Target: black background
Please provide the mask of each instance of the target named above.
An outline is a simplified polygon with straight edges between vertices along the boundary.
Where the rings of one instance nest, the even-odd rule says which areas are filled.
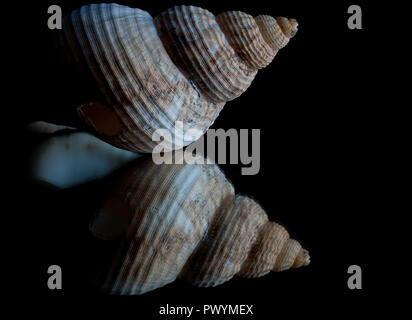
[[[24,180],[25,201],[18,204],[18,210],[29,216],[29,223],[30,262],[40,275],[38,296],[45,306],[58,306],[60,311],[71,311],[71,306],[87,306],[94,312],[110,309],[120,317],[126,310],[135,319],[170,318],[158,315],[159,308],[166,305],[241,304],[254,304],[255,318],[268,319],[280,316],[305,316],[313,313],[326,315],[330,312],[351,315],[358,306],[368,313],[371,295],[378,287],[380,241],[376,239],[376,224],[386,205],[382,192],[383,175],[378,145],[385,139],[387,124],[382,121],[385,110],[381,106],[385,97],[380,93],[379,74],[383,69],[379,54],[380,28],[378,9],[363,1],[254,1],[144,1],[116,1],[120,3],[146,10],[153,16],[174,5],[183,4],[197,5],[217,14],[226,10],[241,10],[253,15],[264,14],[297,18],[299,24],[298,33],[266,69],[260,70],[249,89],[238,98],[227,104],[212,128],[261,129],[261,168],[256,176],[241,176],[240,165],[221,165],[237,191],[252,196],[264,207],[270,218],[285,226],[293,237],[299,240],[311,254],[311,264],[307,267],[269,275],[253,280],[236,278],[216,288],[197,288],[179,281],[141,296],[129,297],[110,297],[99,294],[88,283],[91,267],[90,261],[99,245],[88,233],[88,219],[107,189],[107,181],[97,181],[62,191]],[[31,102],[24,112],[22,125],[34,120],[73,121],[62,107],[73,97],[61,94],[61,87],[70,92],[70,79],[62,79],[51,42],[52,31],[47,28],[47,7],[53,4],[59,4],[65,14],[90,1],[47,1],[32,3],[27,13],[30,29],[26,36],[26,50],[22,53],[30,58],[33,71],[27,73]],[[47,285],[47,267],[53,264],[61,265],[63,272],[63,290],[48,290]],[[353,264],[361,265],[363,272],[363,290],[349,290],[347,286],[347,268]],[[359,4],[363,10],[363,30],[349,30],[347,26],[349,4]],[[27,152],[36,140],[25,132],[22,136]]]

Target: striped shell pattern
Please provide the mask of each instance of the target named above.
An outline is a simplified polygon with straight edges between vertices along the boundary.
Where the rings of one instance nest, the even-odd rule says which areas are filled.
[[[297,20],[280,17],[276,18],[264,15],[255,17],[239,11],[228,11],[216,16],[207,10],[192,6],[176,6],[165,11],[155,18],[145,11],[116,4],[94,4],[81,7],[66,17],[59,38],[59,45],[66,65],[73,66],[83,74],[90,74],[94,85],[102,95],[102,101],[82,101],[77,110],[80,117],[102,139],[120,148],[143,152],[151,152],[158,142],[153,141],[153,133],[158,129],[167,129],[172,135],[172,139],[164,142],[171,150],[180,148],[198,139],[213,123],[226,103],[242,94],[250,85],[258,70],[267,66],[280,49],[284,47],[297,31]],[[175,125],[178,120],[184,124],[182,128]],[[175,142],[183,140],[183,145]],[[187,132],[198,132],[193,135]]]

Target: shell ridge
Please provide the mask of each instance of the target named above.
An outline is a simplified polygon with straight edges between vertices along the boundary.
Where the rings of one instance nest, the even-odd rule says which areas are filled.
[[[150,134],[137,128],[146,127],[146,123],[149,123],[152,118],[145,108],[135,108],[132,96],[135,96],[139,101],[140,106],[145,104],[140,95],[136,92],[141,91],[141,85],[133,72],[127,72],[127,70],[132,70],[129,59],[123,62],[114,54],[116,48],[124,47],[116,32],[110,32],[110,30],[118,30],[112,12],[113,8],[121,9],[126,11],[126,7],[122,6],[107,5],[101,6],[94,5],[82,7],[88,8],[89,14],[93,16],[93,21],[95,21],[95,28],[91,27],[87,29],[95,34],[95,37],[100,39],[100,43],[107,43],[107,50],[98,50],[98,46],[89,37],[89,42],[94,44],[94,51],[98,58],[99,62],[99,66],[105,66],[106,79],[112,79],[111,74],[115,74],[121,77],[122,81],[109,81],[108,84],[115,95],[120,105],[126,105],[125,108],[115,108],[116,113],[121,112],[124,116],[123,118],[126,122],[129,133],[134,130],[138,130],[143,135],[150,137]],[[121,84],[125,83],[133,83],[133,86],[126,86]],[[151,148],[151,142],[145,144],[145,147]],[[141,118],[134,115],[137,111]],[[139,120],[140,125],[136,124],[136,119]],[[130,10],[124,13],[130,15]],[[142,139],[145,141],[151,139]],[[140,36],[139,32],[136,36]]]
[[[126,235],[125,239],[132,239],[134,234],[134,229],[137,234],[144,233],[148,232],[147,224],[148,216],[147,212],[143,211],[139,214],[136,214],[132,216],[134,218],[131,222]],[[114,280],[118,287],[120,287],[122,283],[125,283],[127,278],[126,276],[131,268],[130,262],[126,262],[125,264],[120,265],[120,269],[117,276]],[[128,253],[131,251],[136,253],[136,244],[133,239],[129,246],[125,250],[124,256],[127,258],[124,258],[128,261],[129,257]],[[153,182],[150,186],[152,187],[152,190],[154,190],[159,186]],[[162,170],[161,171],[167,174],[167,167],[163,167],[158,169]],[[150,174],[143,176],[150,181]],[[141,207],[137,206],[135,212],[137,212]],[[152,171],[157,168],[154,167],[149,167]],[[150,208],[150,204],[148,202],[146,208]],[[135,260],[139,261],[135,255]],[[157,196],[159,193],[153,193]],[[144,190],[150,191],[150,189],[146,189]],[[146,199],[149,201],[154,199]],[[124,289],[121,290],[124,292]],[[110,279],[110,273],[109,276]]]
[[[86,14],[89,17],[88,8],[83,7],[79,9],[74,11],[67,20],[73,25],[73,31],[77,41],[73,41],[73,43],[78,43],[80,48],[79,55],[82,55],[87,61],[86,65],[91,72],[94,78],[98,79],[100,74],[105,75],[107,74],[104,71],[100,66],[98,60],[98,54],[97,56],[98,49],[96,49],[90,41],[93,39],[97,39],[92,29],[86,28],[89,24],[85,18]],[[100,80],[98,80],[99,87],[107,99],[109,98],[109,94],[102,84]],[[72,48],[72,42],[69,42],[69,47]],[[82,50],[85,46],[88,50]],[[68,27],[63,29],[68,30]]]
[[[195,267],[199,264],[199,260],[195,259],[200,251],[202,250],[205,242],[211,241],[208,238],[211,231],[212,227],[217,216],[222,209],[223,206],[227,205],[234,196],[234,192],[232,184],[228,184],[230,191],[221,201],[210,219],[207,224],[203,234],[199,241],[188,258],[181,271],[179,274],[179,278],[186,278],[185,275],[190,268]],[[207,176],[210,177],[217,174],[222,182],[226,179],[225,175],[221,168],[214,165],[204,164],[201,165],[202,173]]]
[[[227,205],[231,203],[231,199],[235,196],[231,193],[226,196],[219,205],[216,209],[215,213],[212,218],[202,238],[199,242],[197,246],[188,259],[186,263],[181,272],[181,277],[185,279],[188,278],[189,281],[196,283],[199,281],[199,275],[194,276],[192,273],[192,270],[201,268],[201,263],[197,257],[206,251],[207,256],[203,257],[201,261],[208,261],[210,256],[212,255],[212,250],[205,251],[205,245],[211,242],[211,240],[216,232],[216,226],[219,215]]]
[[[144,105],[149,112],[147,118],[149,126],[151,126],[149,134],[151,137],[154,131],[153,128],[166,128],[170,131],[174,132],[169,129],[173,128],[173,120],[169,118],[167,113],[163,111],[155,97],[147,88],[147,82],[145,83],[141,83],[142,90],[140,91],[146,93],[144,94],[147,99],[147,101]],[[167,81],[167,83],[170,87],[170,85],[166,78],[161,69],[156,63],[152,63],[150,57],[149,59],[143,54],[140,60],[143,66],[143,70],[152,70],[152,73],[149,74],[149,77],[155,74],[160,74],[162,80]],[[135,16],[136,27],[135,31],[140,37],[140,45],[145,47],[144,52],[152,52],[152,51],[148,42],[141,32],[138,32],[137,26],[140,25],[140,21],[137,21],[138,17]],[[152,18],[150,16],[150,27],[153,28],[152,33],[158,35]],[[140,76],[137,76],[136,80],[140,82],[142,78],[146,81],[147,75],[142,73]],[[182,135],[180,128],[176,128],[176,131]],[[152,121],[157,118],[158,122],[157,123],[149,122]],[[154,147],[154,143],[152,142],[150,147]],[[151,105],[154,108],[150,108]],[[159,117],[155,116],[159,114]],[[146,22],[149,24],[149,21]],[[129,37],[125,37],[126,39]],[[138,107],[137,109],[140,111]]]
[[[212,245],[208,251],[208,257],[204,260],[210,263],[206,266],[206,270],[203,271],[203,278],[198,285],[203,286],[215,286],[216,284],[212,281],[212,277],[219,273],[221,271],[217,270],[213,271],[212,268],[216,268],[218,264],[218,260],[222,255],[224,251],[224,245],[223,241],[218,241],[218,239],[222,239],[229,229],[231,223],[236,217],[236,213],[233,213],[233,209],[234,203],[232,202],[229,206],[224,208],[226,212],[223,212],[221,217],[217,217],[217,232],[214,236],[213,233],[209,239]]]
[[[215,35],[214,39],[215,38],[219,44],[220,48],[227,48],[230,54],[227,55],[229,61],[233,61],[236,56],[236,62],[230,63],[230,62],[222,64],[229,69],[229,73],[230,74],[226,75],[220,64],[215,64],[219,72],[217,73],[212,73],[211,75],[212,79],[216,74],[221,76],[217,79],[220,86],[224,88],[226,91],[224,94],[224,100],[227,101],[232,100],[237,97],[247,89],[254,77],[255,76],[250,77],[245,75],[244,69],[248,69],[246,65],[241,67],[244,63],[243,61],[232,47],[227,39],[225,34],[222,30],[216,18],[214,18],[215,25],[219,30],[219,32],[214,29],[215,28],[210,28]],[[242,76],[233,77],[229,76],[236,73],[242,75]],[[236,90],[236,92],[231,92],[230,87]],[[227,52],[225,50],[221,50],[222,54]],[[209,52],[208,47],[206,47],[206,52],[210,53]],[[206,21],[201,19],[205,25]],[[220,32],[222,36],[218,36]]]
[[[250,67],[255,68],[255,66],[251,64],[250,59],[251,54],[250,53],[249,47],[244,36],[239,32],[240,31],[233,26],[237,24],[240,26],[239,18],[238,13],[237,11],[231,11],[229,12],[224,12],[223,15],[224,13],[222,24],[224,24],[229,30],[229,34],[227,36],[232,37],[233,41],[238,42],[237,45],[242,48],[244,48],[245,51],[240,50],[241,53],[243,53],[244,57],[241,56],[244,61],[250,65]],[[227,19],[229,23],[226,23],[225,19]],[[238,51],[235,49],[234,47],[235,51]],[[231,41],[228,42],[231,43]]]
[[[170,132],[173,127],[175,119],[169,118],[169,113],[163,111],[160,105],[155,96],[153,96],[146,86],[142,86],[152,101],[152,103],[156,108],[151,118],[157,118],[153,116],[157,113],[163,115],[159,118],[164,121],[160,121],[164,128],[168,128]],[[150,63],[150,67],[146,68],[149,70],[156,70],[156,74],[160,74],[160,80],[166,82],[171,91],[175,92],[175,96],[179,94],[176,90],[176,88],[172,86],[169,76],[164,73],[162,68],[155,63]],[[164,56],[166,57],[158,56],[159,59],[163,59],[166,61],[158,61],[159,64],[164,62],[172,64],[175,69],[174,71],[179,72],[179,78],[182,80],[187,81],[181,73],[180,70],[175,67],[173,63],[167,55]],[[150,41],[146,41],[143,37],[142,42],[145,47],[147,52],[153,52]],[[152,29],[152,35],[158,36],[156,27],[152,18],[151,17],[150,26]],[[180,128],[176,128],[178,133],[183,136],[183,132]],[[163,43],[159,39],[158,43],[164,51]],[[152,76],[153,72],[149,75]],[[135,31],[138,32],[138,30]]]
[[[259,251],[259,248],[263,242],[266,231],[269,222],[267,219],[260,227],[257,233],[257,237],[251,247],[246,258],[243,262],[239,271],[236,275],[243,277],[249,277],[250,274],[254,275],[257,271],[257,266],[261,262],[262,258],[265,254],[263,251],[261,256],[258,255]]]
[[[256,59],[260,61],[257,66],[260,70],[261,69],[267,66],[272,62],[275,55],[276,54],[269,45],[264,39],[260,29],[256,22],[256,20],[252,17],[250,18],[252,18],[249,22],[251,26],[255,26],[255,29],[256,37],[258,37],[260,41],[254,41],[253,44],[255,46],[256,50],[254,51]],[[256,42],[257,44],[257,42],[261,44],[261,48],[257,48]]]
[[[159,248],[155,247],[153,254],[151,257],[152,260],[147,262],[145,271],[142,272],[142,276],[139,281],[142,283],[146,283],[147,279],[151,276],[152,269],[150,269],[152,263],[157,260],[161,252],[161,249],[167,241],[166,240],[170,234],[172,228],[181,213],[181,200],[186,197],[187,192],[181,192],[178,190],[167,190],[173,192],[169,196],[169,201],[164,201],[162,204],[162,208],[158,208],[161,212],[163,208],[167,208],[170,210],[165,210],[167,219],[162,219],[161,226],[165,225],[166,229],[158,228],[158,225],[153,223],[153,228],[155,229],[151,243],[160,243],[161,247]],[[180,185],[184,185],[186,189],[191,188],[199,174],[196,170],[178,170],[172,179],[178,181],[182,181],[185,183],[177,183]],[[172,282],[176,279],[181,269],[178,269],[175,274],[170,275],[168,280],[163,280],[164,284]],[[160,267],[158,271],[161,275],[166,266],[166,263],[159,263]],[[162,233],[156,232],[156,229],[164,231]],[[155,241],[157,237],[160,241]],[[174,265],[177,264],[175,260]],[[138,281],[135,281],[136,285]]]
[[[145,243],[151,244],[156,243],[155,239],[158,234],[156,234],[156,230],[155,221],[150,219],[150,212],[151,206],[149,205],[144,211],[144,216],[146,221],[139,226],[137,225],[133,226],[138,230],[129,233],[138,235],[143,234],[147,234],[150,236],[145,238],[146,242],[140,243],[134,239],[135,246],[133,247],[132,252],[136,252],[136,255],[144,256],[143,255],[148,253],[144,250],[138,250],[138,248],[142,248]],[[151,268],[150,267],[155,258],[156,254],[155,250],[151,250],[150,256],[145,255],[145,259],[134,259],[138,262],[143,261],[143,264],[136,263],[129,268],[126,272],[127,279],[134,279],[136,284],[140,284],[142,290]],[[164,181],[161,181],[161,186],[158,185],[157,191],[150,203],[152,206],[154,203],[161,202],[157,199],[165,199],[167,194],[171,195],[176,194],[177,190],[170,190],[167,188],[162,188],[162,185],[166,185],[175,179],[178,173],[173,166],[172,169],[167,173]],[[161,208],[155,207],[157,213],[162,215],[158,218],[162,218],[169,213],[167,210],[162,210],[162,208],[175,199],[173,196],[169,196],[169,202],[164,201]],[[132,280],[127,289],[132,293]],[[156,219],[161,221],[162,219]]]
[[[278,255],[277,255],[275,263],[272,270],[279,271],[283,271],[289,269],[292,265],[294,261],[294,258],[292,254],[291,248],[292,240],[294,241],[293,239],[289,238],[283,242]]]
[[[212,100],[216,102],[225,101],[224,98],[217,95],[214,89],[216,88],[216,80],[210,77],[207,72],[202,66],[208,66],[202,54],[202,49],[207,49],[203,46],[203,41],[196,41],[201,33],[199,29],[188,12],[188,6],[175,6],[174,8],[176,17],[183,34],[185,29],[187,29],[190,35],[191,42],[193,46],[189,45],[184,48],[190,50],[192,54],[190,58],[193,58],[195,63],[193,70],[195,71],[195,79],[198,78],[201,82],[207,89],[205,93],[206,95],[210,96]],[[196,67],[200,66],[200,68]]]
[[[250,61],[251,67],[256,68],[254,69],[259,69],[259,62],[255,62],[255,60],[259,60],[258,59],[257,52],[258,54],[260,47],[258,50],[256,43],[256,35],[251,34],[250,37],[253,40],[248,43],[245,42],[247,41],[246,36],[245,36],[238,32],[238,36],[243,40],[242,43],[247,51],[247,55]],[[250,20],[246,20],[245,27],[248,32],[253,33],[253,25],[252,25]],[[241,12],[236,12],[233,18],[235,19],[237,23],[241,24],[242,19],[240,15],[245,13]]]
[[[233,99],[233,94],[230,90],[229,86],[235,88],[235,84],[240,82],[241,77],[234,79],[230,79],[230,77],[225,75],[225,71],[221,67],[221,65],[217,62],[215,66],[218,72],[211,67],[214,67],[210,64],[208,64],[208,70],[207,68],[208,77],[214,84],[214,89],[220,88],[224,90],[220,92],[222,95],[220,100],[227,101]],[[217,22],[215,18],[214,19],[217,27],[222,34],[222,37],[220,37],[218,32],[209,24],[207,24],[207,19],[199,19],[199,26],[195,22],[192,14],[191,18],[196,29],[199,34],[201,34],[199,27],[202,27],[202,30],[207,30],[215,36],[213,37],[219,45],[219,49],[228,49],[233,50],[227,41]],[[212,55],[210,49],[204,41],[200,41],[203,50],[198,50],[201,52],[205,52],[212,60],[216,57]],[[231,71],[235,68],[236,70],[236,64],[227,63],[225,66],[232,69]],[[221,54],[224,54],[226,50],[220,50]],[[238,84],[236,90],[240,90]],[[210,59],[205,59],[206,62]]]
[[[110,69],[111,71],[107,68],[113,68],[113,65],[110,62],[106,52],[99,49],[99,44],[103,41],[101,40],[107,38],[103,33],[105,32],[104,27],[100,24],[102,23],[98,13],[101,13],[109,7],[108,5],[99,6],[95,5],[88,6],[84,6],[80,9],[79,13],[79,17],[81,21],[83,26],[82,31],[84,31],[87,38],[86,45],[90,45],[91,51],[93,55],[97,62],[98,63],[94,65],[104,74],[106,79],[111,79],[110,73],[115,73],[114,69]],[[116,92],[120,90],[113,81],[108,81],[107,84],[110,88],[117,100],[122,104],[122,101],[118,99]],[[116,113],[118,113],[117,108],[115,108]],[[98,27],[100,31],[97,30]]]
[[[150,133],[145,130],[141,130],[140,128],[144,129],[153,117],[153,113],[150,113],[150,109],[143,108],[139,108],[138,105],[148,105],[137,92],[142,92],[143,87],[139,80],[139,75],[138,71],[129,59],[125,59],[124,64],[121,63],[119,58],[119,71],[123,70],[123,76],[124,80],[119,83],[131,83],[135,85],[131,86],[122,86],[122,90],[117,91],[122,93],[118,98],[120,103],[127,106],[124,108],[117,108],[116,112],[122,112],[124,121],[126,121],[128,132],[139,131],[140,135],[150,137]],[[110,8],[114,8],[121,9],[129,12],[120,18],[119,17],[119,11],[117,14],[117,19],[114,18],[112,10],[108,10],[107,15],[107,25],[111,22],[113,30],[116,30],[110,42],[112,46],[116,43],[118,48],[122,48],[124,52],[127,52],[123,43],[123,41],[127,41],[127,36],[120,40],[119,33],[123,28],[119,25],[134,16],[136,20],[136,10],[132,11],[122,6],[114,6]],[[143,142],[148,139],[142,139],[143,145],[147,148],[151,148],[151,143]],[[144,42],[139,32],[136,32],[136,36],[132,36],[131,38],[140,37],[141,42]],[[138,99],[135,103],[133,97]],[[135,116],[136,112],[141,118]],[[126,72],[132,70],[135,72]],[[127,100],[121,101],[122,98]]]
[[[150,137],[152,132],[145,130],[150,130],[150,127],[157,127],[159,123],[154,123],[157,119],[153,117],[154,113],[149,106],[151,105],[150,97],[146,94],[140,95],[137,93],[147,93],[140,79],[145,77],[139,72],[143,71],[136,67],[136,63],[130,59],[118,59],[117,56],[115,60],[118,65],[118,71],[123,71],[121,73],[124,80],[119,82],[124,84],[128,83],[135,84],[131,86],[123,84],[121,92],[127,95],[124,98],[128,99],[122,103],[129,105],[129,108],[125,108],[125,110],[129,120],[129,126],[137,128],[139,127],[138,122],[145,129],[144,134]],[[129,37],[124,37],[120,38],[119,34],[126,29],[121,23],[130,20],[134,15],[134,20],[138,17],[130,12],[128,16],[123,16],[123,19],[115,19],[112,10],[108,10],[107,15],[107,21],[105,31],[112,36],[109,42],[112,46],[114,52],[114,44],[117,48],[121,48],[123,52],[127,52],[128,43],[125,43]],[[142,32],[136,32],[136,37],[138,37],[141,44],[145,45],[145,40],[141,33]],[[142,53],[140,62],[144,67],[148,68],[145,55]],[[108,32],[109,24],[111,24],[111,28],[117,32]],[[138,100],[138,105],[144,106],[147,108],[140,108],[135,104]],[[136,111],[140,115],[141,119],[135,116]],[[131,39],[135,39],[133,35]]]

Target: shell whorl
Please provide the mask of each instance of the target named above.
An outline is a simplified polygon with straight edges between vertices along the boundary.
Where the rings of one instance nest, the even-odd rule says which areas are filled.
[[[264,15],[260,15],[255,18],[263,37],[270,47],[276,52],[282,48],[286,46],[290,39],[296,34],[297,30],[298,22],[294,19],[288,19],[284,17],[277,17],[276,19],[270,16]]]
[[[157,143],[152,138],[154,131],[161,128],[166,129],[173,135],[173,141],[166,141],[171,149],[182,148],[173,142],[181,139],[186,146],[200,137],[186,135],[187,130],[196,129],[203,134],[214,121],[226,102],[239,96],[248,88],[259,69],[268,65],[280,48],[284,46],[297,29],[291,19],[260,16],[254,18],[246,13],[235,11],[224,12],[216,17],[207,10],[192,6],[176,6],[165,11],[154,19],[145,11],[115,4],[94,4],[81,7],[65,18],[60,40],[62,55],[68,65],[73,65],[84,74],[89,73],[102,95],[102,100],[92,104],[85,100],[79,110],[79,115],[102,139],[118,147],[135,151],[152,152]],[[175,128],[175,121],[182,121],[184,125],[182,130]]]
[[[235,98],[245,91],[252,81],[257,71],[248,67],[231,46],[222,32],[213,14],[207,10],[192,6],[176,6],[167,10],[154,19],[161,39],[170,57],[190,81],[194,82],[197,86],[212,102],[225,102]]]
[[[309,261],[309,255],[296,240],[290,239],[287,231],[277,223],[268,221],[267,215],[258,203],[248,197],[235,194],[233,187],[216,165],[156,165],[149,159],[130,169],[120,182],[115,191],[91,221],[90,230],[96,236],[106,239],[121,238],[120,243],[108,269],[102,273],[97,284],[103,291],[114,294],[140,294],[161,287],[179,278],[195,285],[205,287],[218,285],[229,280],[235,275],[250,278],[263,276],[271,271],[280,271],[307,265]]]

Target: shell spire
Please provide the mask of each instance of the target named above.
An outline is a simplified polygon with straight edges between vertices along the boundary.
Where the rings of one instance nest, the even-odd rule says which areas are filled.
[[[280,271],[309,265],[309,253],[295,240],[290,238],[285,228],[274,222],[270,222],[266,213],[258,203],[249,197],[235,194],[233,186],[226,178],[218,166],[208,164],[186,165],[156,165],[149,159],[130,168],[120,180],[115,190],[90,222],[90,230],[97,237],[109,240],[120,239],[118,247],[107,268],[102,270],[95,283],[102,291],[113,294],[141,294],[163,286],[179,278],[197,286],[204,287],[216,286],[229,280],[236,275],[248,278],[260,277],[272,271]]]
[[[290,19],[283,17],[277,17],[276,19],[270,16],[264,15],[260,15],[255,18],[255,20],[261,32],[263,37],[270,47],[276,52],[286,46],[289,41],[297,32],[298,23],[297,23],[296,19]]]
[[[285,228],[274,222],[268,221],[262,228],[259,234],[259,236],[247,259],[244,263],[239,273],[240,276],[250,278],[260,277],[272,271],[283,271],[292,268],[298,268],[303,266],[307,266],[310,262],[309,254],[307,250],[302,248],[302,247],[298,241],[289,238],[289,235]]]
[[[116,4],[89,4],[75,10],[64,19],[62,30],[58,32],[62,59],[77,78],[89,79],[80,92],[98,92],[91,97],[80,97],[83,101],[79,101],[78,114],[88,128],[105,141],[117,147],[134,151],[151,152],[158,143],[153,140],[154,131],[165,128],[173,136],[163,142],[170,150],[179,149],[195,141],[213,124],[226,102],[240,96],[250,85],[259,69],[268,65],[277,53],[296,32],[297,22],[292,19],[259,16],[255,18],[248,14],[237,11],[229,11],[216,16],[207,10],[193,6],[176,6],[165,11],[155,18],[145,11]],[[176,121],[183,122],[183,128],[177,128]],[[200,134],[186,134],[195,130]]]
[[[246,62],[248,66],[254,69],[260,69],[266,67],[273,59],[279,50],[285,46],[288,42],[297,32],[297,21],[294,19],[289,19],[282,17],[274,18],[270,16],[262,15],[254,17],[246,13],[238,11],[229,11],[218,15],[216,19],[229,42],[239,56]]]

